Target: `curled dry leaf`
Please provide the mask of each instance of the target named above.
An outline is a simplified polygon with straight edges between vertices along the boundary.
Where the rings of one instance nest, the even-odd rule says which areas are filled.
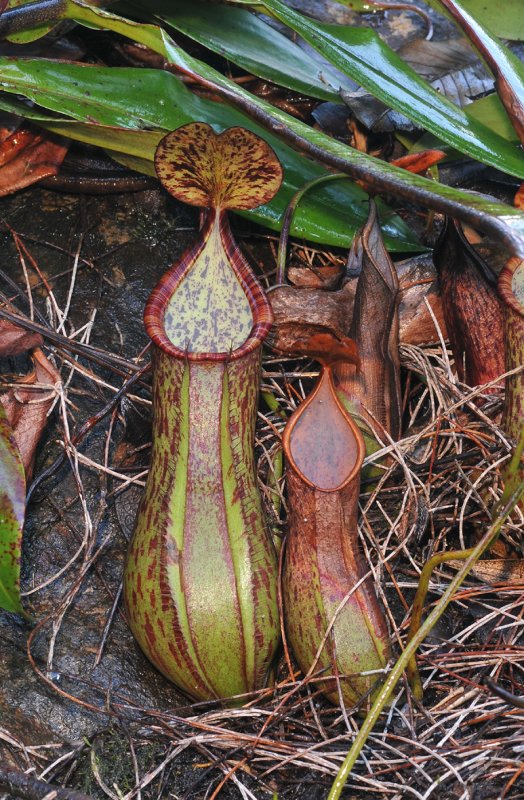
[[[426,254],[395,263],[399,284],[399,336],[401,344],[421,345],[433,343],[439,341],[439,332],[446,338],[447,332],[442,307],[437,275],[431,255]]]
[[[471,569],[471,575],[483,582],[489,584],[521,585],[524,584],[524,560],[516,558],[498,558],[496,559],[483,559],[478,561]],[[460,569],[463,567],[463,561],[452,561],[446,562],[451,568]]]
[[[524,184],[521,184],[514,197],[514,207],[524,210]]]
[[[13,376],[8,383],[21,382],[22,386],[4,388],[0,381],[0,607],[13,612],[24,614],[19,595],[20,557],[25,508],[25,495],[26,481],[31,475],[36,447],[46,421],[46,416],[55,394],[53,387],[59,379],[57,372],[38,347],[42,340],[40,336],[29,332],[5,320],[0,320],[0,358],[11,357],[28,353],[33,363],[33,370],[29,375]],[[49,390],[42,390],[43,384],[49,384]]]
[[[56,396],[55,385],[59,382],[60,377],[54,366],[45,356],[40,348],[35,348],[31,354],[33,369],[29,374],[22,376],[12,376],[12,382],[19,384],[15,387],[9,387],[6,391],[2,391],[2,386],[0,382],[0,401],[5,411],[18,445],[27,478],[29,481],[33,470],[36,448],[47,422],[47,416]]]
[[[35,132],[28,128],[21,128],[13,132],[5,128],[0,130],[0,196],[12,193],[39,181],[43,178],[57,174],[61,164],[67,153],[68,147],[65,139],[54,135]]]
[[[340,268],[336,265],[329,265],[318,267],[309,267],[290,266],[287,271],[287,275],[290,282],[294,285],[300,287],[312,288],[330,290],[336,290],[340,283]]]
[[[325,327],[338,336],[348,335],[352,317],[358,276],[348,279],[340,290],[329,290],[303,285],[308,279],[302,274],[307,270],[300,270],[300,286],[282,285],[270,290],[269,295],[274,317],[274,324],[270,335],[271,345],[282,353],[292,351],[293,338],[296,334],[295,328],[303,326],[314,326]],[[399,335],[401,344],[419,345],[438,342],[438,335],[434,319],[445,337],[446,331],[438,288],[437,274],[430,255],[422,255],[395,264],[399,282]],[[293,272],[291,268],[288,272],[291,279]]]
[[[274,322],[270,337],[271,346],[283,353],[292,353],[295,342],[302,334],[303,329],[308,327],[331,331],[334,336],[341,337],[347,335],[353,309],[356,281],[349,281],[338,291],[328,291],[320,289],[283,285],[272,288],[268,293],[274,317]]]
[[[387,627],[359,549],[357,520],[360,473],[365,447],[361,432],[338,398],[333,380],[332,367],[325,363],[316,388],[290,418],[283,434],[289,511],[289,525],[282,582],[286,631],[289,644],[303,672],[308,676],[320,674],[319,688],[333,702],[353,706],[369,696],[377,682],[376,675],[366,676],[361,673],[383,669],[390,654]],[[319,358],[317,343],[313,335],[311,357]]]
[[[331,329],[321,326],[293,326],[293,339],[289,341],[289,351],[299,355],[305,355],[316,360],[325,365],[332,365],[342,362],[350,362],[358,365],[360,362],[357,348],[355,342],[347,337],[335,334]]]
[[[4,319],[0,319],[0,357],[19,356],[34,348],[42,345],[43,340],[41,335],[24,329]]]
[[[400,167],[416,174],[424,173],[431,167],[438,163],[446,157],[446,152],[439,150],[426,150],[421,152],[409,154],[393,160],[391,163],[396,166]]]
[[[496,281],[487,264],[479,256],[466,239],[458,222],[448,219],[434,251],[434,261],[438,272],[446,327],[459,378],[470,386],[475,386],[495,380],[504,372],[504,322],[503,307],[496,291]],[[487,391],[497,391],[493,388]]]
[[[383,244],[375,204],[371,203],[368,221],[356,237],[350,253],[348,265],[349,271],[360,273],[357,284],[353,314],[349,334],[356,342],[361,361],[359,369],[347,364],[337,364],[334,370],[335,381],[342,400],[350,412],[362,419],[369,428],[380,436],[385,429],[394,440],[400,435],[401,408],[398,305],[399,297],[399,286],[396,270]]]
[[[277,597],[277,559],[264,517],[254,463],[254,437],[260,375],[260,349],[273,321],[269,303],[232,235],[227,219],[226,208],[251,208],[270,199],[280,186],[281,170],[273,151],[255,135],[236,127],[217,136],[208,125],[195,122],[168,135],[159,145],[155,162],[162,184],[178,199],[210,208],[196,243],[162,277],[149,298],[144,315],[146,329],[154,344],[153,406],[154,410],[152,461],[125,567],[124,594],[130,627],[144,652],[164,674],[190,696],[200,699],[232,698],[260,689],[266,682],[279,640]]]
[[[37,444],[47,423],[47,416],[56,396],[55,386],[61,379],[55,367],[45,356],[39,346],[42,342],[42,337],[38,334],[30,332],[6,320],[0,320],[0,357],[17,356],[27,353],[32,361],[33,369],[23,376],[11,375],[8,381],[3,375],[4,382],[18,385],[3,387],[0,380],[0,400],[17,443],[24,467],[27,480],[31,478]]]

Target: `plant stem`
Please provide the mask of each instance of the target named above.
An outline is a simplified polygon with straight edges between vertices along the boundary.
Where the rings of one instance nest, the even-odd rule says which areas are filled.
[[[428,559],[422,570],[412,608],[411,621],[406,643],[410,643],[420,629],[423,611],[429,589],[429,581],[434,570],[443,563],[453,560],[465,560],[473,554],[473,547],[463,550],[438,553]],[[414,653],[406,666],[406,672],[413,694],[417,700],[421,700],[423,696],[423,689]]]
[[[0,38],[4,38],[13,34],[21,32],[28,29],[49,23],[58,22],[62,20],[66,9],[66,3],[62,0],[39,0],[39,2],[25,4],[19,7],[6,9],[0,16]]]
[[[321,184],[340,179],[349,179],[348,175],[344,173],[336,173],[316,178],[309,182],[296,192],[289,203],[282,219],[282,224],[278,247],[277,258],[276,286],[286,283],[286,251],[292,223],[295,212],[304,195],[311,189]]]

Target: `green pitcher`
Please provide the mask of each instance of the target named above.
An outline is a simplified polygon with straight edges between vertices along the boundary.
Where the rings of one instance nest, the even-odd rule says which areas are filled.
[[[153,433],[151,466],[125,566],[124,593],[129,623],[140,647],[160,671],[191,697],[201,700],[237,697],[264,687],[279,641],[276,555],[266,525],[255,473],[254,438],[260,376],[261,346],[272,323],[270,306],[263,291],[234,240],[227,219],[227,209],[247,209],[266,203],[278,190],[282,176],[278,160],[266,143],[245,129],[231,128],[217,136],[207,124],[197,123],[184,126],[165,137],[158,146],[155,163],[161,183],[178,199],[206,208],[204,224],[197,241],[160,280],[145,306],[145,327],[153,343]]]

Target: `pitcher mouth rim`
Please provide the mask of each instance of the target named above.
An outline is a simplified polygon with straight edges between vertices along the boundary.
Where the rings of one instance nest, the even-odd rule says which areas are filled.
[[[227,211],[211,211],[207,216],[198,240],[186,250],[182,256],[169,270],[164,273],[152,291],[147,302],[144,313],[144,322],[146,330],[154,345],[167,354],[175,358],[196,362],[227,362],[237,360],[259,348],[268,334],[273,322],[273,316],[270,304],[262,287],[252,272],[248,262],[234,241],[227,219]],[[175,346],[166,333],[164,321],[167,305],[189,268],[205,247],[215,221],[219,226],[222,242],[236,276],[248,300],[254,323],[248,336],[240,346],[229,351],[215,352],[194,352]]]
[[[498,283],[498,292],[506,305],[522,317],[524,316],[524,304],[517,299],[513,288],[513,279],[516,271],[520,266],[524,271],[524,261],[516,257],[511,257],[502,270],[499,276]]]

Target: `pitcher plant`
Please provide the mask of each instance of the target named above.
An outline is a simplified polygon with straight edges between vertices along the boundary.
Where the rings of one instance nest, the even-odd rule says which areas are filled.
[[[273,321],[268,300],[232,236],[227,217],[228,209],[250,209],[269,201],[279,189],[282,177],[280,165],[270,146],[254,134],[241,128],[231,128],[218,135],[205,123],[192,123],[169,134],[159,143],[155,160],[156,171],[165,188],[179,200],[205,208],[204,223],[196,243],[161,277],[145,308],[145,327],[153,343],[153,434],[151,466],[127,558],[124,586],[126,608],[131,628],[143,651],[158,669],[188,695],[201,701],[249,694],[265,686],[279,640],[276,555],[266,525],[255,473],[254,438],[259,389],[261,346]]]
[[[358,365],[357,349],[352,339],[334,337],[331,332],[308,328],[301,340],[295,343],[294,352],[308,355],[323,364],[320,377],[313,391],[291,416],[283,435],[289,510],[289,525],[282,581],[286,633],[289,644],[303,672],[309,677],[314,676],[322,692],[333,702],[351,706],[367,701],[380,680],[389,657],[389,637],[386,623],[360,550],[357,521],[361,466],[365,453],[365,443],[359,428],[340,400],[334,381],[333,369],[342,364]]]

